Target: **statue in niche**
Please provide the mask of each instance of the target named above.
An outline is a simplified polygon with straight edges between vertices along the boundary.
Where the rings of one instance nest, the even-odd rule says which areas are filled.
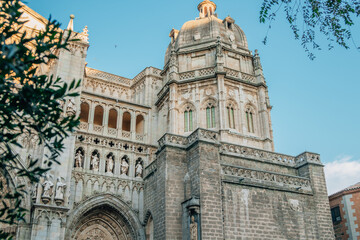
[[[195,217],[193,216],[191,216],[190,231],[190,240],[198,240],[198,225],[196,221],[195,223]]]
[[[31,197],[32,199],[36,199],[37,197],[38,187],[38,183],[35,183],[32,188],[31,191]]]
[[[73,99],[71,98],[70,98],[67,106],[66,111],[68,114],[75,114],[76,112],[76,107]]]
[[[109,155],[107,159],[107,167],[106,172],[111,173],[113,173],[114,163],[114,157],[113,155]]]
[[[55,190],[55,199],[64,200],[64,188],[66,188],[66,184],[62,182],[62,180],[60,176],[59,178],[58,176],[56,185]]]
[[[143,169],[142,162],[140,161],[138,161],[135,167],[135,177],[140,177],[140,178],[142,177]]]
[[[92,155],[91,160],[92,170],[95,171],[99,171],[99,159],[97,154],[93,154],[95,155]]]
[[[83,155],[80,149],[79,149],[76,154],[75,157],[75,166],[76,168],[80,168],[82,167]]]
[[[42,198],[46,198],[50,199],[52,195],[52,189],[54,185],[51,181],[50,178],[51,177],[47,174],[45,178],[45,180],[42,185],[43,187],[43,189]]]
[[[125,158],[123,158],[121,164],[121,175],[127,175],[128,173],[129,165]]]

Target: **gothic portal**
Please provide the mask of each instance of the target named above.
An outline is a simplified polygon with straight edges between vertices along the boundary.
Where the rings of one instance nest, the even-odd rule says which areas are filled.
[[[30,212],[26,222],[13,229],[6,226],[0,226],[14,233],[16,239],[49,240],[86,240],[101,239],[105,240],[180,239],[186,240],[215,239],[334,239],[322,163],[318,154],[305,152],[295,157],[274,152],[273,132],[271,121],[271,105],[258,51],[250,52],[245,34],[232,17],[220,18],[216,13],[217,6],[212,1],[206,0],[198,5],[199,15],[196,19],[186,22],[180,30],[172,29],[163,69],[148,67],[131,79],[105,72],[85,66],[89,44],[87,27],[75,37],[81,40],[70,43],[69,51],[58,51],[58,58],[42,68],[45,73],[58,76],[67,81],[82,79],[81,93],[79,97],[65,99],[63,103],[64,115],[78,114],[81,121],[78,131],[66,140],[66,148],[59,160],[62,165],[55,166],[37,186],[28,185],[30,193],[24,205]],[[29,156],[42,159],[43,152],[36,136],[24,135],[21,140],[25,149],[17,149],[25,166]],[[47,20],[25,5],[22,13],[29,30],[41,30]],[[73,30],[74,16],[72,16],[64,35]],[[9,188],[21,182],[26,183],[26,179],[18,179],[10,184]]]

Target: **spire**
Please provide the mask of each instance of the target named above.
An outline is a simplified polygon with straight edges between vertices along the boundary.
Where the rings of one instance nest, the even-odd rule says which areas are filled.
[[[67,30],[69,30],[73,31],[73,20],[75,17],[72,13],[70,16],[70,20],[68,26],[67,25]]]
[[[215,14],[215,11],[217,7],[215,3],[209,0],[205,0],[198,5],[198,9],[200,13],[199,14],[200,18],[203,18],[208,17]]]

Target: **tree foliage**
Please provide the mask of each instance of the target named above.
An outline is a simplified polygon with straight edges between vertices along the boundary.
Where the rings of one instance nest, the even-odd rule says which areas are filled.
[[[57,58],[55,54],[58,50],[67,49],[71,33],[62,31],[58,22],[50,19],[43,31],[30,33],[23,30],[25,22],[21,20],[21,4],[19,0],[1,0],[0,21],[0,169],[5,176],[4,172],[13,172],[17,178],[25,178],[31,184],[37,183],[40,179],[49,169],[53,163],[58,163],[57,159],[64,148],[64,139],[79,126],[79,118],[75,115],[66,116],[63,112],[62,100],[78,96],[76,91],[81,81],[74,81],[69,85],[60,79],[41,73],[40,67]],[[0,183],[0,223],[12,225],[24,220],[26,210],[22,207],[27,188],[23,185],[18,185],[10,191],[5,191],[5,185]],[[37,143],[45,148],[45,154],[42,159],[30,159],[30,164],[26,167],[18,162],[19,156],[13,148],[23,148],[18,138],[23,134],[34,135],[39,139]],[[0,229],[0,239],[12,238]]]
[[[355,43],[352,37],[351,27],[355,24],[354,19],[360,16],[360,0],[264,0],[260,12],[260,22],[263,23],[269,22],[269,29],[272,22],[276,17],[279,12],[284,11],[286,20],[289,24],[291,29],[294,33],[295,39],[301,40],[301,43],[311,60],[315,57],[313,51],[321,49],[316,33],[318,31],[324,36],[325,36],[328,42],[328,48],[332,49],[336,44],[348,49],[351,44],[355,44],[355,48],[360,49]],[[266,45],[267,36],[265,36],[264,42]]]

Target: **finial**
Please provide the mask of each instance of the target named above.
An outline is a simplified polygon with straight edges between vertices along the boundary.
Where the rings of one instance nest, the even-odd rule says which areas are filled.
[[[215,14],[215,11],[217,7],[215,3],[209,0],[205,0],[198,5],[198,9],[200,13],[199,14],[200,18],[203,18],[208,17]]]
[[[72,13],[70,16],[70,20],[68,26],[67,25],[67,30],[69,30],[73,31],[73,20],[75,17]]]

